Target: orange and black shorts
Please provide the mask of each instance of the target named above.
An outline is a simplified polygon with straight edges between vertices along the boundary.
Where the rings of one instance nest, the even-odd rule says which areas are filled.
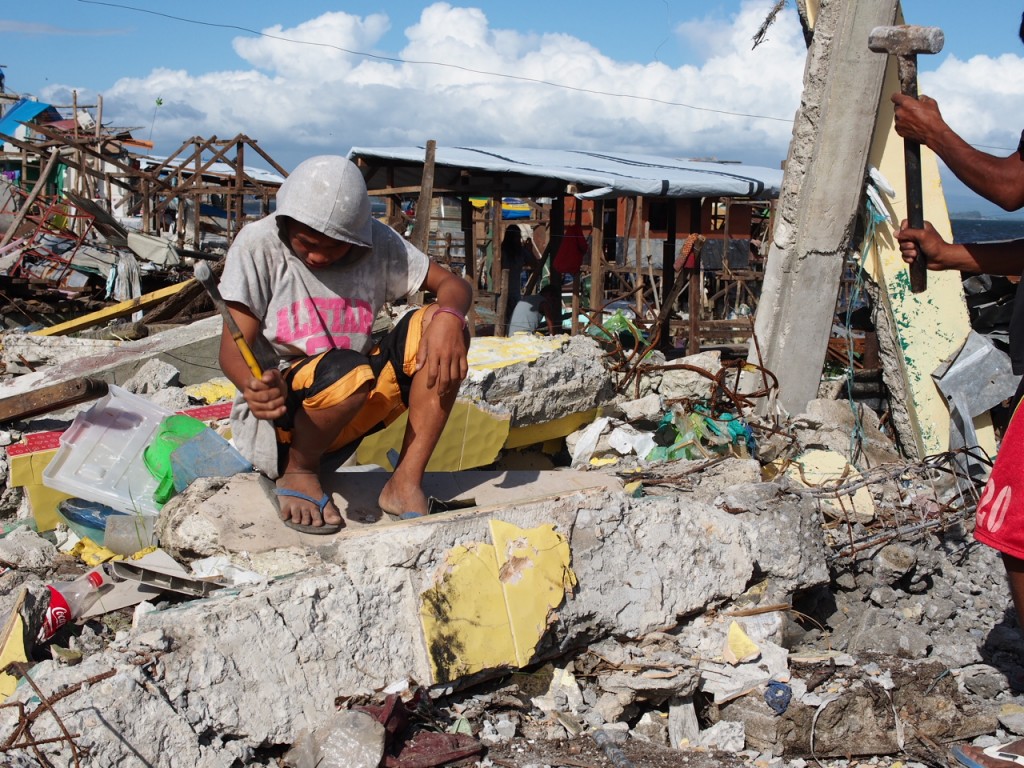
[[[283,372],[289,387],[286,416],[276,422],[279,443],[290,443],[290,428],[299,409],[312,410],[329,408],[342,403],[370,381],[373,385],[363,408],[342,431],[327,450],[334,451],[392,422],[408,408],[409,394],[422,335],[424,317],[427,306],[404,315],[397,324],[368,355],[345,349],[334,349],[296,361]]]

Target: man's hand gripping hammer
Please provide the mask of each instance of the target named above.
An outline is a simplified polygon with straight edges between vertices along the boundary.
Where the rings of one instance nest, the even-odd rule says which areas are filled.
[[[917,84],[917,55],[922,53],[931,54],[940,52],[944,43],[944,34],[940,28],[908,25],[874,27],[869,36],[868,46],[870,50],[896,56],[898,64],[898,74],[902,93],[916,99],[918,95]],[[910,228],[921,229],[924,224],[920,150],[920,143],[910,140],[904,140],[907,205],[907,220]],[[911,291],[918,294],[927,288],[927,265],[923,255],[916,258],[910,268]]]

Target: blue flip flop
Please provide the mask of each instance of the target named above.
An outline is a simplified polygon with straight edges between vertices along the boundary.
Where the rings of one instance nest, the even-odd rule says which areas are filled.
[[[300,532],[311,534],[324,535],[336,533],[343,527],[344,521],[332,524],[328,523],[324,520],[323,524],[318,526],[296,523],[290,520],[282,521],[287,527]],[[304,493],[290,489],[276,488],[274,493],[278,496],[285,496],[297,498],[310,502],[318,507],[322,521],[324,510],[331,500],[330,495],[326,493],[318,500]]]

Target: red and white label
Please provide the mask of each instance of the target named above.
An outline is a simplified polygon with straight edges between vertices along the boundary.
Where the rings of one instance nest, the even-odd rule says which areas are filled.
[[[40,641],[49,640],[57,631],[71,619],[71,610],[63,594],[51,586],[47,586],[50,592],[50,601],[39,636]]]

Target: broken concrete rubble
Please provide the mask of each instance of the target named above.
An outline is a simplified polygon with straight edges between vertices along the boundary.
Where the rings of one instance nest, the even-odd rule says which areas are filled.
[[[122,646],[91,657],[69,671],[48,662],[35,668],[32,679],[52,690],[113,668],[115,676],[97,686],[106,701],[102,724],[90,714],[97,687],[64,698],[64,723],[81,730],[96,759],[114,762],[133,752],[144,756],[159,741],[180,757],[169,765],[209,765],[255,753],[270,744],[290,744],[299,731],[327,712],[339,692],[370,690],[406,677],[428,682],[433,673],[415,621],[421,593],[443,564],[444,554],[459,542],[486,540],[488,519],[494,515],[525,529],[551,521],[568,536],[579,587],[560,607],[544,637],[538,656],[556,654],[609,634],[638,637],[742,590],[755,571],[771,576],[780,590],[793,591],[825,582],[826,573],[815,513],[807,508],[793,519],[751,514],[748,519],[676,498],[629,500],[600,491],[499,510],[464,513],[379,529],[372,527],[341,535],[322,555],[325,563],[314,571],[142,616],[137,634]],[[155,666],[143,670],[127,662],[137,654],[156,652]],[[780,540],[779,531],[791,532],[792,539]],[[33,731],[38,739],[46,727]]]
[[[304,730],[328,742],[336,701],[410,678],[426,685],[449,712],[475,712],[470,730],[496,751],[522,737],[562,740],[616,725],[628,750],[641,733],[688,750],[699,744],[722,750],[755,749],[763,755],[806,756],[809,728],[824,751],[842,740],[841,722],[825,717],[829,710],[858,712],[881,755],[895,743],[884,706],[868,710],[853,688],[850,702],[831,701],[813,726],[804,714],[803,667],[796,659],[832,646],[859,663],[879,652],[922,665],[947,663],[965,692],[948,711],[933,713],[941,739],[969,738],[997,727],[980,694],[1006,698],[1007,675],[988,663],[972,636],[957,629],[978,605],[974,586],[948,584],[957,566],[927,549],[958,535],[952,520],[924,529],[926,538],[905,540],[897,531],[908,519],[934,521],[958,499],[951,484],[927,468],[903,464],[871,415],[842,402],[812,402],[798,421],[768,430],[754,421],[761,460],[724,453],[703,459],[651,462],[637,456],[613,466],[619,477],[598,471],[457,472],[435,488],[440,499],[475,498],[476,508],[409,523],[381,525],[375,497],[387,473],[342,468],[324,486],[344,500],[350,529],[338,537],[305,537],[280,526],[270,485],[255,476],[199,480],[164,509],[160,542],[181,562],[218,554],[274,580],[197,601],[158,600],[159,609],[136,614],[137,627],[106,648],[92,634],[83,662],[70,668],[55,658],[27,671],[47,691],[113,671],[113,676],[60,699],[62,723],[89,735],[75,741],[99,759],[117,760],[156,741],[180,751],[182,765],[272,764]],[[515,577],[521,562],[540,569],[529,548],[497,546],[494,521],[516,527],[508,542],[531,541],[536,530],[564,537],[573,581],[561,581],[558,603],[520,605],[510,589],[475,589],[468,600],[506,601],[507,613],[538,624],[537,643],[521,643],[496,661],[460,644],[462,634],[423,627],[424,596],[452,570],[456,552],[511,552],[513,566],[495,565],[496,580]],[[638,400],[616,400],[605,368],[593,365],[593,343],[560,341],[537,356],[479,371],[473,385],[498,408],[507,394],[523,429],[600,406],[629,436],[654,431],[665,414],[664,378],[648,377],[650,394]],[[855,434],[864,446],[860,482],[877,510],[873,518],[829,514],[825,500],[841,495],[853,477],[803,487],[765,462],[791,463],[810,448],[847,452]],[[543,708],[522,692],[491,699],[475,708],[465,703],[494,676],[548,660],[557,660],[576,680],[578,696],[554,689]],[[185,392],[162,363],[134,361],[132,386],[152,397]],[[791,714],[775,716],[764,699],[765,687],[788,674],[794,697]],[[736,652],[724,639],[733,625],[740,626],[755,650]],[[33,738],[60,737],[60,726],[39,717]],[[997,580],[988,579],[988,622],[997,622]],[[67,746],[56,742],[47,754],[58,765],[68,758]],[[1007,628],[993,652],[1005,655],[1016,634]],[[585,372],[600,397],[572,382]],[[619,490],[629,480],[644,497],[635,499]],[[713,377],[682,368],[710,390]],[[98,697],[106,727],[94,719]]]

